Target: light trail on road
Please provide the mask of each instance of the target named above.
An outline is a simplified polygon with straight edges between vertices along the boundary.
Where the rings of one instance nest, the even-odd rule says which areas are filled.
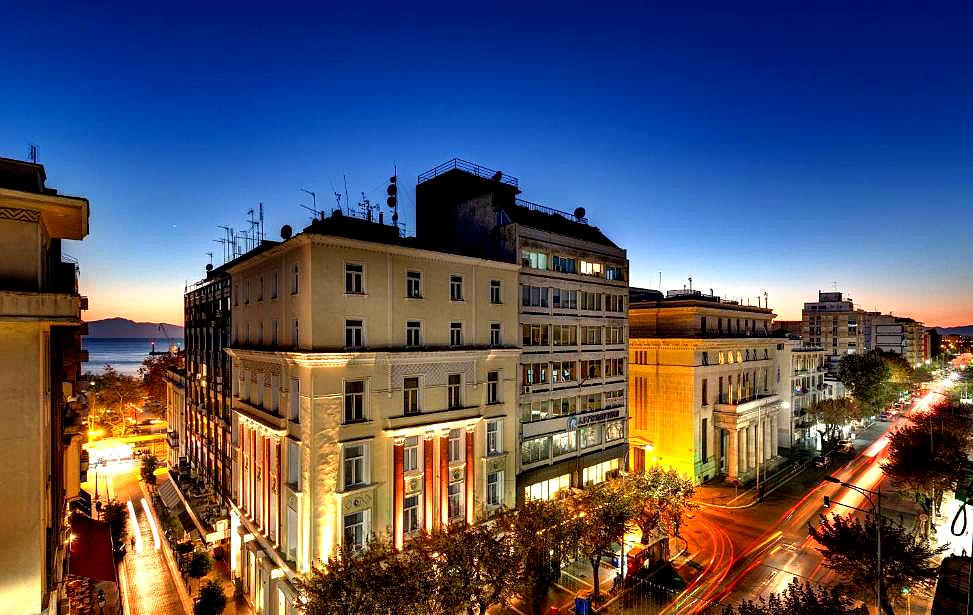
[[[150,527],[153,538],[154,546],[155,550],[159,550],[161,545],[160,541],[160,537],[156,523],[151,511],[144,497],[141,500],[141,504]]]
[[[135,539],[135,548],[137,553],[141,553],[142,547],[141,533],[139,530],[139,526],[134,507],[131,500],[128,500],[127,504],[130,520],[130,526],[132,534]]]

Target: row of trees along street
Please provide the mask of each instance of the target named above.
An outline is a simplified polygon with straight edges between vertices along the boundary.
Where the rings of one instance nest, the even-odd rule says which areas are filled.
[[[415,613],[420,615],[485,614],[488,607],[508,604],[517,597],[531,614],[539,615],[550,589],[559,578],[561,566],[570,561],[585,560],[592,566],[595,602],[601,598],[598,570],[602,561],[615,555],[614,549],[623,543],[626,532],[640,532],[643,544],[677,535],[683,516],[696,507],[691,501],[695,489],[691,481],[674,471],[654,468],[642,473],[631,474],[580,489],[564,490],[555,500],[527,500],[518,510],[503,510],[479,525],[454,524],[433,535],[421,534],[407,541],[402,550],[395,549],[389,536],[375,535],[358,551],[343,545],[301,582],[303,608],[306,615],[363,615],[375,613]]]
[[[158,409],[164,408],[166,394],[165,375],[167,370],[178,366],[182,359],[180,355],[171,353],[147,356],[139,368],[137,377],[119,373],[112,365],[105,365],[100,374],[84,374],[83,381],[89,383],[88,394],[91,411],[89,430],[100,430],[108,437],[120,437],[126,435],[128,424],[126,417],[132,416],[132,406],[145,406]]]

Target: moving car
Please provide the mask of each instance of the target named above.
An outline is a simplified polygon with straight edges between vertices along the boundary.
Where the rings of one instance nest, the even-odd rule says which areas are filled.
[[[851,453],[855,451],[853,441],[849,440],[843,440],[838,443],[836,448],[837,452],[844,453]]]
[[[827,455],[818,455],[811,460],[815,467],[822,468],[827,468],[830,464],[830,457]]]

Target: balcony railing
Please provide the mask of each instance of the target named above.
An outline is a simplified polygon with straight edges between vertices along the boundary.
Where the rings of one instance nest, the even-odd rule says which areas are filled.
[[[495,179],[503,183],[516,187],[519,185],[517,178],[506,174],[500,171],[495,170],[464,160],[457,158],[453,159],[437,166],[434,168],[419,175],[417,183],[421,183],[430,180],[451,170],[460,170],[465,171],[479,177],[489,179]]]
[[[535,203],[518,198],[515,201],[518,206],[534,211],[562,217],[571,221],[577,222],[588,225],[588,218],[583,216],[575,216],[574,214]]]

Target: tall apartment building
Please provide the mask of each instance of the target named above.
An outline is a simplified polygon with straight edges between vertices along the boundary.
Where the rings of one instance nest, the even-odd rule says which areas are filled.
[[[168,369],[165,377],[166,387],[166,418],[169,430],[167,434],[167,447],[168,451],[167,460],[170,472],[176,472],[180,465],[184,467],[188,465],[188,458],[184,456],[188,447],[187,430],[186,377],[185,367]]]
[[[780,415],[778,441],[780,448],[795,448],[814,449],[819,447],[818,436],[814,429],[815,425],[808,413],[812,406],[819,401],[831,398],[832,388],[825,383],[826,370],[824,350],[820,347],[808,346],[798,339],[785,339],[778,344],[778,369],[781,379],[782,411]]]
[[[583,209],[568,213],[519,199],[519,180],[501,172],[455,159],[419,176],[416,192],[417,238],[444,250],[519,264],[517,298],[519,325],[517,342],[523,346],[517,384],[520,412],[517,432],[518,452],[517,502],[527,498],[550,498],[560,489],[602,481],[625,467],[627,428],[626,387],[628,263],[625,251],[588,222]]]
[[[232,427],[233,467],[230,564],[242,577],[244,593],[259,613],[294,614],[295,578],[309,571],[313,562],[326,559],[339,544],[359,548],[371,533],[389,533],[397,545],[420,530],[434,532],[448,523],[477,521],[514,502],[518,351],[517,308],[517,265],[427,249],[417,240],[399,237],[398,228],[336,213],[313,223],[302,232],[262,252],[237,259],[225,268],[232,282],[232,340],[226,350],[232,363]]]
[[[818,302],[805,302],[802,314],[802,326],[801,335],[806,344],[824,348],[828,372],[835,372],[842,356],[866,350],[864,331],[865,313],[855,309],[852,299],[843,297],[841,292],[819,292]]]
[[[64,196],[45,185],[46,173],[41,165],[2,158],[0,162],[0,306],[0,411],[3,445],[0,449],[0,482],[7,503],[0,526],[0,601],[4,613],[25,614],[57,611],[60,585],[65,573],[65,547],[70,529],[66,525],[67,501],[79,496],[83,470],[82,455],[88,404],[77,388],[81,364],[86,358],[81,348],[82,310],[87,309],[87,299],[79,295],[78,265],[62,253],[62,240],[81,240],[88,234],[89,204],[85,198]]]
[[[629,352],[629,395],[632,420],[629,442],[632,469],[636,470],[655,465],[674,468],[698,483],[723,475],[730,480],[750,480],[760,468],[761,473],[777,455],[782,406],[781,387],[788,387],[778,368],[778,349],[783,340],[770,335],[773,311],[765,307],[747,306],[696,291],[669,291],[665,297],[660,292],[633,288],[629,316],[631,332]]]
[[[924,329],[922,324],[911,318],[877,314],[872,316],[872,337],[871,348],[903,357],[909,364],[914,366],[924,361],[924,344],[923,339]]]

